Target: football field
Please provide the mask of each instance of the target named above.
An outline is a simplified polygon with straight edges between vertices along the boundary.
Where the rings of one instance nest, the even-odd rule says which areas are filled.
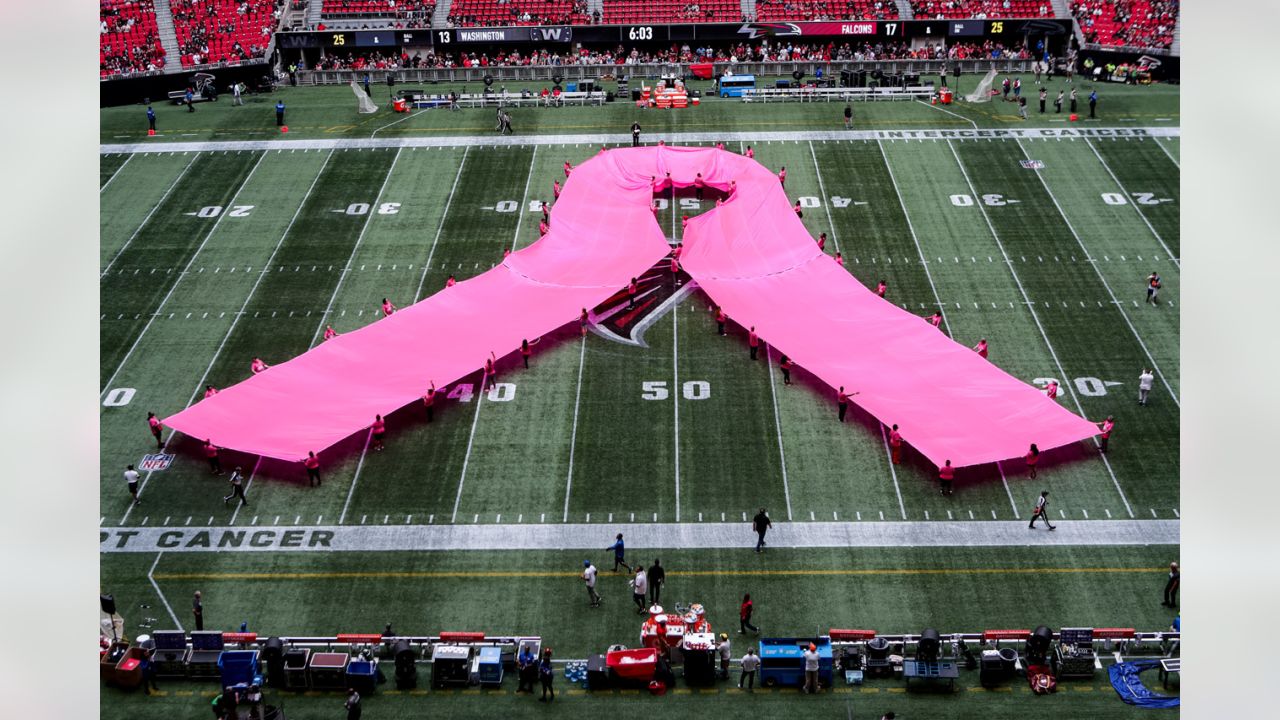
[[[672,598],[707,604],[713,624],[731,631],[741,593],[756,595],[766,635],[808,634],[832,627],[872,627],[883,632],[964,631],[1037,625],[1166,628],[1175,614],[1157,605],[1165,564],[1177,558],[1179,503],[1179,139],[1176,127],[1039,124],[1010,133],[977,133],[973,126],[1006,128],[980,113],[896,105],[858,109],[863,125],[846,133],[788,107],[791,128],[756,130],[767,107],[722,116],[729,152],[753,146],[756,160],[774,171],[786,166],[786,194],[802,205],[804,226],[868,289],[886,281],[888,300],[924,318],[940,309],[943,332],[967,347],[987,338],[991,362],[1030,384],[1058,381],[1062,406],[1093,421],[1116,418],[1108,453],[1089,442],[1045,452],[1033,481],[1021,459],[959,470],[953,496],[939,494],[935,467],[907,446],[902,465],[891,464],[885,428],[854,406],[846,423],[837,423],[834,393],[797,367],[786,385],[768,337],[758,360],[749,360],[745,327],[718,336],[711,301],[687,276],[672,278],[661,263],[661,289],[635,314],[602,303],[585,337],[574,318],[536,344],[527,370],[515,348],[498,348],[497,386],[481,392],[480,371],[447,386],[429,424],[420,403],[390,413],[385,450],[374,451],[366,431],[320,453],[323,483],[310,488],[301,464],[222,452],[222,465],[248,474],[247,506],[224,503],[228,477],[211,474],[198,439],[165,432],[160,450],[147,429],[147,412],[164,417],[249,376],[251,359],[282,363],[320,343],[326,324],[343,334],[378,320],[383,297],[402,307],[483,272],[538,240],[539,209],[563,168],[626,141],[622,122],[603,134],[530,133],[504,138],[414,129],[416,117],[368,140],[315,131],[263,146],[261,136],[180,138],[148,147],[103,145],[101,159],[101,574],[134,632],[139,618],[191,630],[190,593],[203,590],[211,629],[250,628],[269,635],[376,631],[391,621],[402,634],[465,630],[542,635],[563,659],[637,641],[625,580],[610,576],[606,545],[624,531],[637,558],[662,557]],[[821,698],[833,715],[915,707],[919,716],[953,712],[1020,715],[1030,690],[905,698],[876,683]],[[484,701],[461,693],[381,693],[366,704],[377,717],[406,717],[428,711],[488,717],[521,700],[507,689]],[[204,686],[191,684],[148,703],[104,690],[103,716],[195,716]],[[1101,675],[1046,700],[1067,712],[1128,715]],[[661,197],[656,219],[673,244],[681,238],[681,217],[714,210],[711,201]],[[647,697],[606,699],[580,692],[564,698],[578,713],[639,713]],[[577,573],[585,556],[601,567],[605,608],[589,612]],[[769,553],[755,555],[749,520],[763,506],[776,524]],[[643,138],[673,145],[714,145],[706,129],[673,129]],[[1025,528],[1036,499],[1047,488],[1055,533]],[[689,715],[738,699],[723,688],[711,698],[683,692]],[[143,471],[142,503],[132,506],[121,474],[128,463]],[[1148,406],[1138,405],[1138,376],[1147,367],[1156,377]],[[1154,270],[1164,281],[1158,304],[1145,303],[1146,278]],[[285,702],[337,708],[338,698],[319,695]],[[771,712],[785,712],[782,697],[765,696]]]

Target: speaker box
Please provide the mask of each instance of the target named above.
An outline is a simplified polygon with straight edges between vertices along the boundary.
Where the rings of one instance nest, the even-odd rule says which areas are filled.
[[[920,638],[917,643],[917,659],[926,662],[934,662],[938,660],[940,649],[940,642],[939,633],[933,628],[925,628],[922,632]]]
[[[631,91],[631,98],[633,102],[641,100],[641,90],[638,88],[632,88]]]
[[[108,615],[112,615],[116,614],[116,606],[113,594],[102,594],[100,597],[100,605],[103,612]]]
[[[853,87],[866,88],[867,86],[867,71],[861,69],[853,72]]]
[[[394,657],[396,688],[401,689],[412,689],[417,687],[416,656],[409,642],[405,640],[398,640],[393,646],[392,652]]]
[[[272,687],[284,687],[285,682],[284,661],[284,642],[278,637],[270,637],[263,644],[262,656],[267,672],[267,683]]]
[[[1026,651],[1029,661],[1042,661],[1048,653],[1052,642],[1052,631],[1048,626],[1041,625],[1034,630],[1026,643]]]
[[[387,85],[390,87],[394,87],[396,83],[396,78],[394,73],[388,73],[386,77]]]
[[[843,88],[851,87],[853,79],[851,71],[846,70],[840,70],[840,77],[839,86]]]
[[[595,691],[609,688],[610,684],[609,679],[609,673],[605,655],[593,655],[588,657],[587,662],[587,683],[590,690]]]

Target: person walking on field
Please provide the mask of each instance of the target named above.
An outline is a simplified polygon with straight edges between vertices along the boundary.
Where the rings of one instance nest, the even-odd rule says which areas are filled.
[[[902,440],[898,424],[893,424],[889,434],[888,439],[891,450],[891,460],[894,465],[901,465]]]
[[[760,632],[759,628],[751,623],[754,607],[750,594],[745,594],[742,602],[740,606],[740,625],[739,634],[744,634],[748,629],[758,635]]]
[[[598,608],[601,600],[601,596],[596,591],[597,576],[598,572],[590,560],[584,560],[584,569],[581,575],[587,590],[591,608]]]
[[[1039,455],[1037,444],[1033,443],[1030,446],[1029,451],[1025,457],[1026,464],[1029,472],[1029,477],[1034,480],[1037,476],[1037,472],[1036,467],[1038,463]]]
[[[231,487],[231,493],[223,498],[225,506],[230,500],[238,497],[241,505],[248,505],[244,487],[244,480],[241,467],[237,466],[229,480]]]
[[[625,562],[625,547],[622,533],[618,533],[614,544],[605,549],[614,551],[614,562],[613,571],[617,572],[619,566],[626,568],[628,572],[632,572],[632,567]]]
[[[640,143],[641,125],[637,122],[633,122],[633,125],[631,126],[632,144],[633,147],[638,147]]]
[[[852,125],[853,112],[851,105],[847,104],[843,111],[844,123],[845,130],[851,129]]]
[[[1051,524],[1047,512],[1047,498],[1049,491],[1044,489],[1038,499],[1029,524],[1029,528],[1034,529],[1037,519],[1043,519],[1049,530],[1054,530],[1057,528]]]
[[[539,701],[544,702],[554,701],[554,693],[553,683],[555,675],[551,660],[551,648],[544,649],[542,660],[539,665],[538,672],[539,679],[541,683],[543,693]]]
[[[1107,452],[1109,439],[1115,425],[1113,416],[1108,416],[1105,420],[1098,424],[1101,430],[1100,445],[1100,451],[1104,453]]]
[[[162,434],[162,428],[161,423],[154,412],[147,412],[147,419],[150,431],[156,441],[157,449],[163,449]]]
[[[779,366],[782,372],[784,385],[791,385],[791,371],[794,366],[794,362],[785,354],[781,356]]]
[[[753,531],[757,533],[758,539],[755,549],[757,553],[761,552],[766,543],[765,538],[767,532],[772,526],[771,521],[767,514],[766,510],[763,506],[753,519]]]
[[[218,447],[212,443],[210,439],[206,439],[203,449],[212,471],[213,475],[221,475],[223,474],[218,453],[219,451]]]
[[[1150,369],[1144,368],[1139,377],[1139,404],[1145,406],[1147,402],[1148,395],[1153,386],[1154,377]]]
[[[202,596],[202,592],[198,590],[194,592],[192,603],[192,610],[195,623],[195,629],[202,632],[204,628],[204,622]]]
[[[977,354],[984,359],[988,359],[988,341],[983,337],[973,349]]]
[[[747,690],[753,691],[755,675],[760,665],[760,660],[756,653],[755,648],[749,648],[747,652],[741,660],[741,673],[738,688],[743,690],[745,685]]]
[[[140,504],[140,499],[138,493],[139,474],[132,464],[128,465],[124,474],[133,504]]]
[[[1154,270],[1147,279],[1146,302],[1152,304],[1158,304],[1158,293],[1162,285],[1160,276]]]
[[[374,422],[370,425],[372,446],[375,451],[381,451],[384,446],[383,442],[386,432],[386,426],[382,416],[377,414]]]
[[[759,346],[759,338],[754,326],[751,326],[749,330],[748,340],[749,344],[749,355],[751,360],[756,360]]]
[[[732,655],[731,644],[728,634],[722,632],[719,636],[719,641],[717,645],[716,650],[720,658],[720,677],[727,680],[729,677],[729,669]]]
[[[953,492],[952,488],[955,474],[955,470],[948,458],[939,470],[940,490],[940,494],[944,496],[950,496]]]
[[[653,565],[647,570],[647,577],[650,594],[650,604],[657,605],[660,601],[660,597],[665,581],[665,570],[660,564],[660,560],[655,558]]]
[[[646,600],[648,592],[648,580],[646,572],[643,565],[637,565],[635,569],[635,576],[629,583],[633,589],[633,599],[637,606],[637,614],[644,614],[646,607]]]
[[[1164,591],[1164,598],[1161,604],[1166,607],[1172,608],[1177,606],[1177,595],[1180,584],[1180,572],[1177,562],[1170,562],[1168,578]]]

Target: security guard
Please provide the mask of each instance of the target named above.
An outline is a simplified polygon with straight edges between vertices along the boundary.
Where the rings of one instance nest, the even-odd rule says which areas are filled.
[[[1092,90],[1088,99],[1090,110],[1090,118],[1096,118],[1096,108],[1098,97],[1096,90]]]
[[[638,147],[640,144],[640,137],[641,127],[638,122],[633,122],[633,125],[631,126],[632,144],[633,147]]]
[[[278,100],[275,106],[276,118],[277,127],[284,126],[286,106],[282,100]]]
[[[146,111],[150,132],[154,132],[156,129],[156,115],[152,107],[148,104]]]

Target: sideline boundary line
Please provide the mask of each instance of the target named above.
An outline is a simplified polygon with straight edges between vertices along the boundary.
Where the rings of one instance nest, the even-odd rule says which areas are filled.
[[[978,204],[979,209],[999,250],[1017,286],[1051,356],[1061,377],[1070,377],[1066,372],[1049,339],[1032,302],[1020,279],[1008,254],[983,204]],[[1100,452],[1099,454],[1125,506],[1130,518],[1135,518],[1133,510],[1105,454]],[[953,144],[948,140],[947,145],[963,175],[971,193],[976,197],[978,192]],[[1076,393],[1068,393],[1082,418],[1086,415]],[[1094,438],[1095,448],[1099,442]]]
[[[561,146],[584,145],[598,147],[605,145],[629,147],[631,139],[628,133],[616,134],[576,134],[498,137],[466,135],[438,137],[388,139],[337,138],[302,140],[261,140],[104,144],[99,146],[99,154],[127,154],[161,152],[297,149],[370,149],[376,148],[552,145]],[[837,141],[889,139],[916,140],[1044,138],[1121,137],[1180,137],[1180,127],[998,128],[975,128],[969,129],[941,128],[922,129],[837,131],[698,132],[663,134],[662,139],[669,145],[696,143],[736,142],[745,143],[808,141],[817,140]]]

